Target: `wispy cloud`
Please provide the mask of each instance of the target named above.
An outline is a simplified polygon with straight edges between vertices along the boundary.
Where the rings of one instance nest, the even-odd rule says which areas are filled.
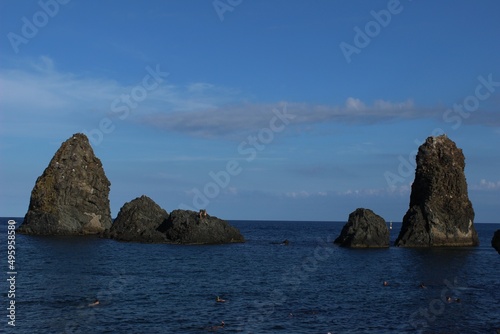
[[[303,191],[299,191],[285,192],[284,195],[285,197],[295,199],[300,199],[314,197],[324,197],[328,196],[328,192],[325,191],[313,192],[302,190]]]
[[[167,130],[181,132],[196,136],[209,137],[223,136],[237,132],[249,132],[256,131],[268,126],[270,119],[274,116],[273,109],[281,110],[286,103],[288,113],[295,116],[293,124],[302,125],[329,122],[362,123],[370,123],[386,119],[401,118],[414,118],[423,116],[415,108],[413,101],[409,100],[404,102],[393,103],[389,101],[379,100],[368,106],[358,99],[349,97],[343,106],[335,106],[300,103],[291,103],[284,101],[266,104],[248,103],[240,103],[236,102],[211,108],[194,110],[187,112],[176,111],[172,112],[158,112],[142,117],[142,122]]]
[[[41,111],[45,117],[48,113],[57,114],[95,107],[100,102],[109,101],[116,96],[122,87],[114,80],[78,76],[71,73],[64,73],[56,71],[54,63],[50,58],[43,56],[39,60],[26,63],[23,69],[12,68],[0,70],[0,85],[2,89],[0,93],[0,102],[6,112],[12,110],[13,113],[40,115]]]
[[[500,190],[500,181],[490,181],[485,179],[481,179],[479,183],[473,184],[470,187],[471,190],[493,191]]]
[[[319,198],[362,198],[379,197],[377,198],[402,197],[409,198],[411,190],[411,185],[405,185],[396,189],[378,188],[354,188],[343,190],[323,190],[319,191],[305,190],[299,190],[280,192],[267,192],[268,196],[280,198],[296,199]]]
[[[342,191],[335,192],[339,196],[362,197],[371,197],[404,196],[409,198],[411,191],[412,183],[402,185],[392,188],[363,188],[349,189]],[[469,191],[496,191],[500,190],[500,181],[490,181],[485,179],[481,179],[480,182],[471,184],[469,186]]]
[[[376,100],[369,103],[356,97],[348,97],[342,105],[331,105],[282,101],[271,103],[256,103],[236,89],[218,86],[208,82],[193,82],[187,85],[177,85],[171,82],[170,77],[160,87],[150,94],[131,115],[127,121],[165,130],[203,138],[216,137],[225,137],[257,131],[269,125],[274,109],[281,110],[286,103],[288,113],[294,115],[293,125],[305,127],[322,123],[367,124],[408,119],[433,118],[441,119],[446,108],[438,107],[418,107],[411,98],[403,101]],[[113,79],[90,77],[59,71],[55,63],[51,58],[44,56],[19,68],[0,69],[0,105],[10,119],[31,117],[40,119],[50,117],[56,120],[61,116],[79,112],[89,118],[99,119],[111,114],[110,106],[113,100],[122,95],[130,93],[134,85],[125,85]],[[500,117],[497,113],[487,112],[479,113],[467,121],[490,126],[500,123]],[[136,78],[139,83],[143,78]]]
[[[97,108],[104,114],[109,112],[111,102],[122,94],[130,94],[132,88],[141,83],[143,76],[137,77],[135,84],[124,84],[112,79],[88,76],[66,72],[58,70],[54,61],[46,56],[42,56],[37,59],[17,63],[15,67],[5,68],[0,69],[1,103],[5,105],[45,108],[55,111],[64,108]],[[161,112],[192,112],[216,108],[220,105],[234,101],[239,94],[237,90],[202,82],[196,82],[185,85],[175,85],[166,80],[159,88],[150,94],[144,104],[148,106],[148,111]],[[145,68],[144,75],[148,74]]]

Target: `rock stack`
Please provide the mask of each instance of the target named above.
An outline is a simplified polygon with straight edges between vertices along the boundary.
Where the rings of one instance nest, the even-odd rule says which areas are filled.
[[[464,172],[465,164],[465,159],[461,149],[457,148],[456,144],[445,135],[430,137],[419,148],[416,160],[416,173],[411,192],[409,208],[403,219],[401,231],[396,241],[396,246],[411,247],[467,246],[476,246],[480,243],[474,225],[474,212],[471,201],[469,200],[466,180]]]
[[[497,230],[494,234],[494,235],[491,242],[493,248],[495,248],[500,255],[500,230]]]
[[[238,229],[232,226],[228,222],[207,214],[205,209],[198,212],[183,210],[176,210],[170,215],[150,198],[144,195],[124,204],[112,225],[109,199],[110,183],[105,174],[101,162],[95,155],[87,137],[83,134],[78,133],[62,143],[42,175],[37,179],[31,194],[29,208],[22,224],[18,229],[19,233],[38,235],[77,235],[96,234],[117,240],[150,243],[213,244],[244,242],[244,238]]]
[[[389,241],[390,239],[389,230],[384,219],[369,209],[358,208],[349,215],[348,221],[344,226],[339,236],[339,237],[333,242],[343,247],[358,248],[378,248],[389,247]]]
[[[83,134],[75,134],[61,145],[43,173],[37,180],[31,194],[29,208],[22,224],[18,230],[20,233],[40,235],[71,235],[94,234],[100,233],[111,226],[112,221],[108,196],[110,188],[110,183],[105,174],[101,162],[94,154],[87,137]]]
[[[232,226],[226,221],[213,216],[208,215],[204,209],[198,212],[187,210],[173,210],[169,217],[158,229],[164,233],[169,241],[173,243],[186,244],[213,244],[232,243],[245,242],[244,238],[238,229]]]
[[[110,229],[104,233],[104,237],[106,237],[122,241],[153,243],[161,243],[167,241],[165,235],[157,230],[160,225],[168,218],[168,213],[157,204],[150,198],[144,195],[124,204],[118,214]]]

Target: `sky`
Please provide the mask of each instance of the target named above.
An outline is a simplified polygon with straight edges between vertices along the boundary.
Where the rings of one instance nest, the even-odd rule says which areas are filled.
[[[230,0],[108,1],[54,0],[26,1],[0,0],[0,216],[23,217],[28,208],[31,189],[63,141],[78,133],[86,133],[111,183],[110,200],[113,217],[124,203],[146,194],[166,210],[206,208],[208,213],[228,220],[300,220],[345,221],[355,208],[369,208],[388,221],[401,221],[408,208],[417,150],[427,137],[444,133],[462,149],[466,158],[465,173],[477,223],[500,223],[497,212],[500,202],[500,4],[497,0],[389,1]]]

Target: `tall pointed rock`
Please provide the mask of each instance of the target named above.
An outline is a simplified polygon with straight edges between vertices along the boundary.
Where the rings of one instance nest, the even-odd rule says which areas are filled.
[[[25,234],[46,235],[64,235],[97,234],[111,227],[112,220],[110,210],[109,197],[110,183],[105,174],[101,162],[94,154],[87,137],[83,134],[75,134],[63,143],[56,153],[43,173],[37,180],[31,194],[29,208],[23,222],[18,231]]]
[[[469,200],[466,180],[464,172],[465,160],[462,150],[457,148],[456,144],[445,135],[430,137],[419,148],[416,160],[416,170],[415,179],[412,186],[409,208],[403,219],[403,224],[399,235],[395,242],[396,246],[411,247],[468,246],[476,246],[480,243],[473,223],[474,219],[474,212],[471,201]]]

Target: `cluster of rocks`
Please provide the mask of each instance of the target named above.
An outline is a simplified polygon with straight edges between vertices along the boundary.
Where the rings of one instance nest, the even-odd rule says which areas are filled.
[[[419,148],[416,158],[416,168],[415,179],[412,185],[409,208],[404,217],[401,230],[395,242],[395,246],[406,247],[452,247],[475,246],[479,245],[479,240],[474,225],[474,211],[471,202],[468,197],[467,185],[464,171],[465,165],[465,160],[462,150],[457,148],[456,144],[445,135],[430,137]],[[366,247],[389,247],[389,232],[384,219],[367,209],[358,209],[350,214],[348,222],[343,228],[339,236],[334,242],[341,246],[357,248]],[[492,239],[492,245],[500,254],[500,229]]]
[[[186,210],[176,210],[169,214],[151,199],[144,195],[123,205],[118,214],[116,220],[112,223],[109,198],[110,183],[105,174],[101,162],[95,155],[86,136],[82,134],[75,134],[61,145],[43,173],[37,180],[31,194],[29,208],[22,225],[18,229],[19,233],[38,235],[77,235],[98,234],[104,237],[125,241],[151,243],[210,244],[244,242],[244,238],[238,229],[232,226],[226,221],[207,215],[205,211],[199,213]]]
[[[111,217],[109,199],[110,183],[105,174],[101,162],[95,155],[86,136],[82,134],[75,134],[61,145],[43,173],[37,180],[31,194],[29,209],[18,231],[25,234],[46,235],[71,235],[98,234],[115,240],[151,243],[209,244],[244,242],[241,232],[226,221],[209,215],[204,211],[175,210],[169,214],[151,199],[144,195],[124,204],[113,223]],[[428,138],[419,148],[416,158],[416,170],[410,198],[409,208],[404,217],[402,227],[394,245],[407,247],[478,246],[479,240],[474,225],[474,210],[468,196],[467,184],[464,172],[465,160],[463,153],[450,139],[444,135]],[[361,248],[372,248],[389,247],[389,231],[384,219],[368,209],[360,208],[351,213],[339,236],[334,242],[344,247]],[[492,245],[500,254],[500,229],[492,238]]]
[[[150,243],[204,244],[218,244],[244,242],[244,238],[238,229],[232,226],[226,221],[213,216],[208,215],[204,209],[199,212],[187,210],[174,210],[169,214],[149,197],[143,195],[125,204],[120,210],[111,228],[103,233],[104,237],[122,241]]]

